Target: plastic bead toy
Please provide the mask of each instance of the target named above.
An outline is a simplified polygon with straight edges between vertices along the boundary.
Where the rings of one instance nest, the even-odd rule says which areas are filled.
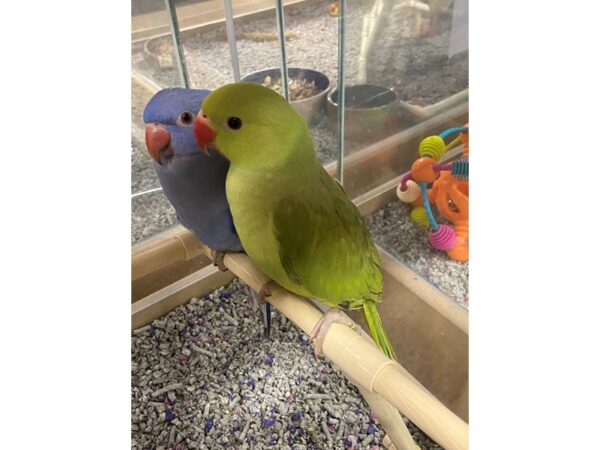
[[[468,124],[464,127],[450,128],[437,135],[427,137],[421,141],[418,152],[420,157],[413,164],[410,172],[403,177],[397,189],[398,198],[405,203],[410,203],[413,208],[410,215],[414,222],[429,229],[429,241],[435,249],[446,251],[451,258],[458,261],[468,261]],[[438,162],[446,152],[461,143],[463,144],[462,158],[452,162],[443,164]],[[431,204],[435,205],[442,216],[451,222],[454,227],[436,222],[431,209]],[[443,139],[455,134],[459,135],[447,145]]]

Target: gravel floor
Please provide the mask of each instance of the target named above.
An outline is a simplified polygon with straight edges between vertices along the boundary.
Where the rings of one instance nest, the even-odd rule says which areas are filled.
[[[346,449],[344,448],[378,450],[385,434],[357,390],[325,359],[315,359],[307,336],[283,316],[274,311],[272,339],[263,342],[258,316],[243,284],[236,279],[228,286],[178,308],[150,325],[134,331],[132,341],[132,449],[180,450],[189,449]],[[409,428],[422,450],[441,448],[409,422]]]

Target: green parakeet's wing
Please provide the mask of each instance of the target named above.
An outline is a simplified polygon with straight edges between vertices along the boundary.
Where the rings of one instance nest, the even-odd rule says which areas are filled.
[[[340,185],[333,180],[321,166],[317,183],[306,183],[304,195],[283,199],[277,204],[273,213],[273,224],[279,246],[279,258],[291,282],[306,291],[313,297],[332,307],[353,309],[360,308],[368,300],[377,302],[381,301],[382,279],[380,268],[380,256],[357,208],[346,195]]]

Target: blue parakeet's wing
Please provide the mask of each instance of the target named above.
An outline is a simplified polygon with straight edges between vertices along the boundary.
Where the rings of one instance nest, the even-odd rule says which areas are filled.
[[[168,167],[163,167],[155,163],[154,166],[159,178],[164,194],[173,206],[182,225],[190,230],[204,243],[215,250],[241,252],[243,248],[235,229],[225,194],[225,178],[229,164],[227,160],[215,152],[209,156],[199,153],[179,161],[175,161]]]

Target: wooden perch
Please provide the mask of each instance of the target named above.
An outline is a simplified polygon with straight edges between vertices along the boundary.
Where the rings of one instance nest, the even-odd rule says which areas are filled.
[[[433,439],[448,450],[466,450],[468,446],[468,425],[445,406],[419,383],[399,364],[390,360],[369,341],[345,325],[333,324],[323,341],[323,353],[344,372],[366,391],[378,394],[405,415]],[[293,294],[281,287],[276,285],[270,289],[272,295],[268,299],[273,306],[308,334],[324,314],[312,302]],[[262,272],[258,270],[245,254],[227,254],[224,259],[225,266],[257,292],[269,280]],[[211,250],[204,247],[205,254],[211,258]]]
[[[345,373],[346,376],[352,383],[356,385],[359,391],[379,420],[388,437],[396,450],[420,450],[420,448],[415,442],[402,417],[397,409],[381,396],[362,387],[353,380],[349,375]]]

